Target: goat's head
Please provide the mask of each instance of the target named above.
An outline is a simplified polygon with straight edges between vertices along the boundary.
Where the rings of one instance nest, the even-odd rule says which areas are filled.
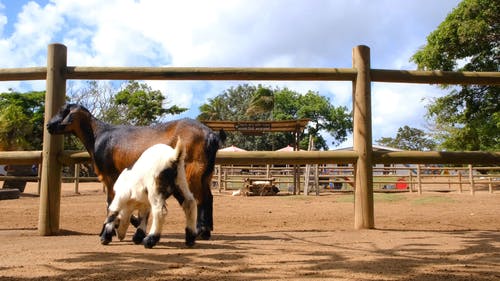
[[[66,104],[61,107],[58,113],[54,116],[51,119],[47,124],[47,129],[50,134],[65,134],[74,133],[78,131],[82,124],[80,123],[84,120],[89,120],[90,116],[90,112],[84,107],[80,105],[74,104]]]

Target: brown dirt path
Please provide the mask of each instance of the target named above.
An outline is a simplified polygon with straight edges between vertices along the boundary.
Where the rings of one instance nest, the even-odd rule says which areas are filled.
[[[80,186],[81,195],[74,195],[70,184],[64,184],[61,201],[61,236],[40,237],[37,232],[39,200],[34,194],[36,186],[30,183],[20,199],[0,201],[0,280],[284,280],[500,280],[500,193],[477,192],[474,197],[468,194],[426,192],[422,195],[404,193],[375,195],[375,230],[353,231],[353,194],[324,193],[320,196],[235,197],[214,191],[215,228],[212,240],[198,241],[194,248],[185,248],[183,241],[183,217],[181,209],[175,201],[169,199],[167,220],[160,244],[151,250],[131,243],[132,229],[124,242],[113,241],[109,246],[102,246],[97,235],[105,216],[104,195],[100,184],[85,183]]]

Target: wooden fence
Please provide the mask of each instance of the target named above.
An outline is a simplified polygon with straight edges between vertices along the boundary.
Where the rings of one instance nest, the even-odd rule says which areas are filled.
[[[500,166],[489,167],[468,165],[450,167],[429,166],[420,164],[403,167],[373,167],[373,186],[374,190],[386,192],[397,191],[417,192],[421,195],[424,190],[424,185],[426,191],[447,192],[454,191],[461,193],[467,190],[473,195],[478,190],[487,190],[490,194],[496,189],[500,188]],[[227,166],[217,165],[213,180],[214,185],[220,190],[236,190],[242,188],[245,183],[245,178],[267,179],[272,178],[277,186],[284,192],[290,192],[289,186],[294,183],[293,176],[294,170],[292,166],[288,167],[267,165],[238,166],[234,165]],[[309,183],[307,183],[306,165],[299,168],[299,175],[302,180],[299,184],[300,189],[306,194],[314,190],[317,194],[322,190],[328,190],[336,192],[353,191],[354,181],[354,167],[322,165],[315,165],[313,172],[309,172]]]
[[[374,178],[373,187],[374,191],[405,191],[422,193],[427,185],[426,191],[439,191],[444,192],[455,191],[461,193],[467,189],[473,196],[477,190],[487,190],[490,194],[496,189],[500,188],[500,166],[490,167],[481,166],[477,167],[470,164],[466,166],[442,167],[419,165],[404,167],[373,167]],[[274,178],[278,187],[287,192],[291,192],[290,186],[294,184],[293,172],[298,170],[299,176],[303,180],[298,182],[298,190],[306,195],[314,190],[318,195],[321,190],[329,190],[342,192],[347,191],[351,193],[354,182],[353,167],[319,165],[315,163],[307,182],[306,166],[302,166],[296,170],[291,166],[287,167],[268,165],[237,166],[233,165],[216,165],[214,176],[212,180],[212,187],[218,188],[219,192],[229,190],[240,189],[245,183],[244,179],[250,177],[258,179]],[[74,183],[74,193],[79,194],[79,183],[84,182],[99,182],[97,176],[84,176],[80,174],[82,162],[74,163],[72,171],[61,178],[63,182]],[[38,190],[36,194],[40,194],[40,174],[41,164],[38,164],[38,176],[0,176],[0,181],[15,180],[38,182]],[[401,190],[395,186],[403,182],[406,187]]]
[[[67,79],[114,80],[232,80],[353,81],[353,151],[334,152],[235,152],[218,154],[217,159],[218,164],[243,164],[266,163],[274,164],[289,163],[299,164],[328,163],[355,163],[355,210],[354,225],[355,229],[374,228],[372,164],[377,162],[386,163],[454,163],[497,165],[500,161],[500,152],[463,152],[459,153],[427,152],[401,152],[375,153],[372,148],[371,113],[371,82],[392,82],[438,84],[477,84],[500,85],[500,72],[407,71],[370,69],[370,49],[366,46],[357,46],[353,48],[352,56],[353,64],[352,68],[247,68],[151,67],[80,67],[67,65],[67,47],[61,44],[52,44],[48,46],[47,67],[0,69],[0,81],[23,80],[46,80],[45,120],[49,120],[65,102]],[[51,135],[45,132],[43,140],[40,203],[39,222],[38,228],[41,235],[53,235],[59,232],[60,199],[61,187],[61,169],[64,161],[88,161],[88,154],[63,152],[63,136]]]

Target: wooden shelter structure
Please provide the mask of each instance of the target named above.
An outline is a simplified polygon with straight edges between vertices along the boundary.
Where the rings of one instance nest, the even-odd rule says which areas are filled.
[[[222,130],[227,131],[236,131],[244,133],[242,134],[255,135],[260,135],[266,132],[288,132],[293,133],[294,139],[293,147],[295,151],[299,151],[299,139],[300,135],[304,130],[310,120],[311,119],[304,119],[267,121],[220,121],[206,120],[202,122],[213,130],[218,131]],[[294,165],[294,194],[300,191],[300,182],[299,167],[298,165]]]
[[[249,135],[260,135],[266,132],[290,132],[294,134],[294,145],[295,150],[298,150],[298,138],[305,128],[310,120],[311,119],[297,119],[295,120],[288,120],[266,121],[231,121],[209,120],[202,120],[202,122],[213,130],[218,131],[223,130],[227,132],[230,131],[237,131]]]

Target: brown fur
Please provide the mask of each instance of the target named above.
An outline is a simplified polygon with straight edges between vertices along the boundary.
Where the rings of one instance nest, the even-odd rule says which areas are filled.
[[[92,158],[95,170],[99,178],[107,188],[107,203],[111,202],[114,196],[113,185],[122,170],[131,166],[149,146],[159,143],[163,143],[175,147],[178,137],[182,139],[186,149],[185,157],[186,171],[189,187],[199,205],[199,212],[207,211],[206,218],[198,216],[202,221],[200,226],[212,230],[212,197],[210,186],[215,158],[215,154],[222,140],[207,127],[199,122],[191,119],[183,119],[148,127],[120,126],[113,126],[100,121],[92,116],[83,106],[69,104],[62,107],[58,114],[51,119],[47,125],[49,132],[53,134],[74,134],[81,140]],[[184,199],[176,197],[180,204]]]

